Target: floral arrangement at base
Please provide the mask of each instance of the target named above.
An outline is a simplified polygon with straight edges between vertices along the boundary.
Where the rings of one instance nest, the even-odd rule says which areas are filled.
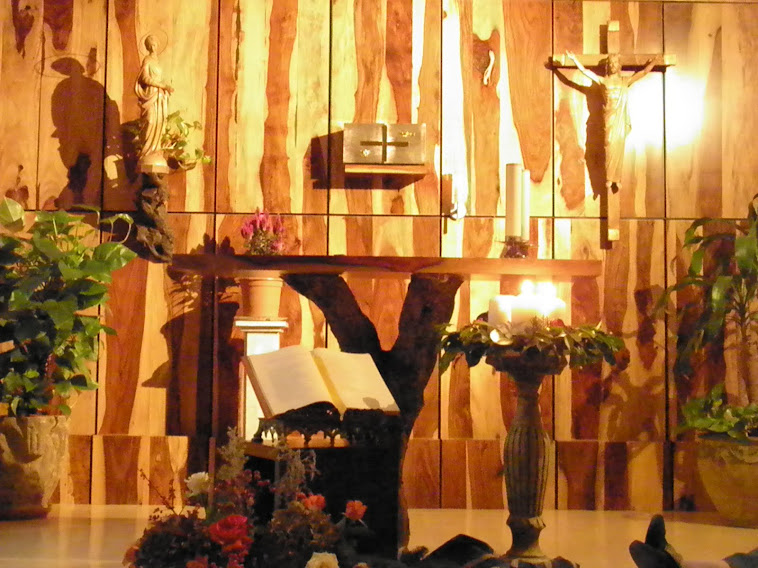
[[[281,217],[256,209],[255,213],[245,221],[240,230],[241,235],[245,241],[245,245],[248,254],[255,255],[277,255],[282,254],[284,250],[285,230]]]
[[[167,497],[160,496],[165,506],[151,515],[149,525],[139,540],[126,552],[123,564],[130,568],[339,568],[338,555],[347,558],[352,557],[356,538],[363,535],[354,528],[369,530],[362,520],[366,507],[359,501],[348,501],[343,518],[335,524],[325,511],[326,501],[323,495],[308,494],[306,481],[316,473],[314,455],[281,448],[284,473],[276,484],[262,478],[258,472],[253,473],[245,469],[244,441],[233,428],[229,433],[229,443],[218,451],[223,462],[213,479],[207,472],[195,473],[186,479],[186,506],[178,507],[174,504],[176,496],[172,486]],[[285,504],[272,512],[268,506],[274,501]]]

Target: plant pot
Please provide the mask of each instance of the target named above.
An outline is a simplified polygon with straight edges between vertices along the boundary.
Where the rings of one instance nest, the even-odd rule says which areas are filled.
[[[719,513],[729,522],[737,526],[758,527],[758,472],[758,440],[753,440],[747,444],[724,438],[700,438],[698,444],[697,468],[704,488]]]
[[[50,509],[50,500],[59,483],[61,462],[68,450],[68,418],[63,416],[33,416],[21,418],[0,417],[0,519],[17,519],[45,517]]]
[[[261,278],[252,278],[240,280],[241,298],[241,307],[243,316],[259,319],[277,319],[279,316],[279,307],[283,282],[281,278],[273,277],[263,277]]]

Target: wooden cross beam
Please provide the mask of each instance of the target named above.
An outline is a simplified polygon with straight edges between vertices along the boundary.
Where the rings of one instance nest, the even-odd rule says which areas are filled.
[[[626,108],[626,101],[628,89],[637,79],[654,70],[663,71],[668,67],[676,64],[676,56],[663,54],[620,54],[620,22],[613,20],[608,22],[606,40],[607,53],[578,55],[568,54],[554,54],[551,59],[553,68],[575,68],[580,70],[594,82],[600,85],[603,93],[605,137],[603,147],[605,151],[605,190],[601,195],[601,212],[603,228],[602,244],[604,248],[610,248],[612,242],[619,239],[620,209],[619,191],[620,187],[620,175],[629,121]],[[606,73],[600,76],[589,68],[607,67]],[[624,69],[636,71],[631,75],[623,75],[619,72]],[[619,63],[615,70],[609,64],[611,59]]]

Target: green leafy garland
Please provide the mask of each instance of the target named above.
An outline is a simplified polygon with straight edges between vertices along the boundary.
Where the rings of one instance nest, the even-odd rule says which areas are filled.
[[[603,331],[597,326],[586,325],[575,327],[566,326],[562,321],[535,317],[527,326],[515,328],[509,324],[494,327],[484,320],[478,319],[456,331],[448,331],[449,324],[441,328],[439,373],[444,372],[457,357],[463,356],[470,367],[478,364],[482,358],[492,357],[496,359],[505,356],[529,358],[543,358],[574,367],[585,367],[603,360],[619,368],[625,368],[628,363],[629,353],[622,338]]]

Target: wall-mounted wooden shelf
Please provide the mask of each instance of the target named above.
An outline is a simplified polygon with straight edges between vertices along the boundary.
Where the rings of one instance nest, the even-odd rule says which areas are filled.
[[[182,254],[174,255],[172,267],[177,270],[227,278],[245,278],[267,276],[280,276],[288,274],[359,274],[372,277],[402,277],[414,274],[457,274],[467,279],[492,280],[504,275],[551,276],[557,279],[569,280],[573,277],[595,277],[601,274],[602,262],[598,260],[551,260],[492,258],[469,258],[358,256],[335,255],[331,256],[255,256],[245,255]]]
[[[426,164],[414,165],[392,164],[370,164],[350,163],[344,165],[344,171],[346,175],[366,175],[389,176],[399,175],[402,176],[415,176],[422,177],[429,173],[429,168]]]

